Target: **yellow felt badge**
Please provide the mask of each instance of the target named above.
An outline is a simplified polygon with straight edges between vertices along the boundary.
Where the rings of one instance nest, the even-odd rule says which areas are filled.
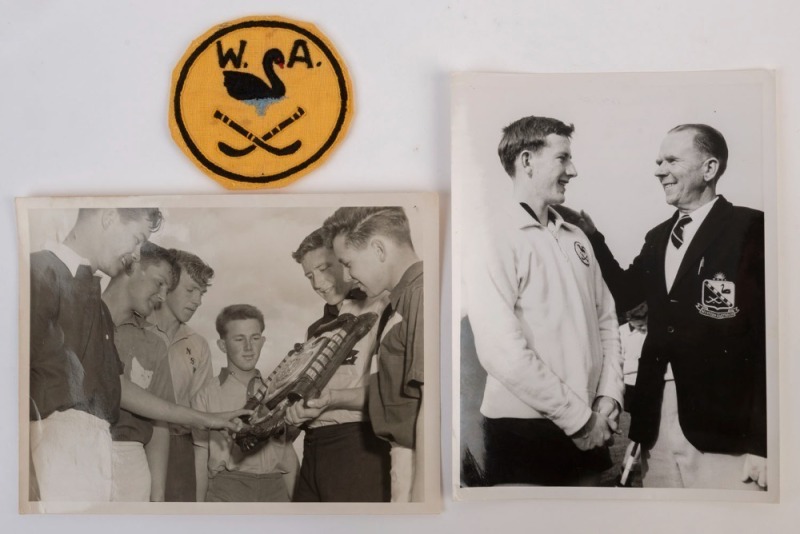
[[[215,27],[193,42],[174,71],[170,109],[170,128],[173,138],[187,155],[205,172],[226,187],[235,189],[284,186],[318,166],[344,137],[353,113],[352,87],[345,65],[328,39],[314,25],[277,17],[249,17]]]

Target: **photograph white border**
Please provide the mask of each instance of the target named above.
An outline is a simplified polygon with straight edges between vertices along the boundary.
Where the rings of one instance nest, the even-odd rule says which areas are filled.
[[[740,70],[734,71],[627,73],[539,74],[472,72],[459,72],[451,75],[451,102],[452,248],[452,397],[453,437],[451,445],[452,488],[455,500],[583,499],[680,500],[688,501],[779,502],[781,485],[779,423],[779,396],[778,267],[779,263],[777,209],[778,180],[777,164],[775,72],[763,70]],[[474,149],[474,128],[481,125],[470,124],[463,106],[466,99],[462,93],[473,83],[482,84],[483,96],[488,98],[486,87],[493,87],[495,96],[502,96],[504,84],[514,84],[518,95],[520,85],[528,84],[531,89],[529,105],[524,106],[528,111],[511,118],[508,122],[526,115],[561,116],[536,102],[537,86],[545,85],[551,89],[561,84],[571,87],[584,87],[584,93],[600,100],[606,97],[613,106],[619,103],[619,96],[611,92],[620,85],[657,84],[665,86],[712,85],[720,89],[727,85],[752,83],[759,84],[761,98],[760,115],[762,162],[760,167],[763,210],[765,214],[766,301],[767,339],[768,463],[769,483],[768,490],[759,492],[724,490],[556,487],[461,487],[461,363],[462,273],[462,243],[469,240],[460,223],[464,217],[465,189],[474,185],[474,174],[485,170],[466,169],[472,162],[462,160],[461,156]],[[570,190],[580,187],[581,153],[574,151],[573,156],[579,171],[579,179],[568,188],[566,205],[591,212],[592,206],[575,206],[570,199]],[[636,228],[631,237],[641,246],[647,228]],[[497,159],[495,177],[502,178],[503,170]],[[727,184],[723,183],[718,192],[724,196]],[[654,161],[657,146],[653,146],[650,155]],[[580,131],[582,124],[576,122],[576,131]],[[498,127],[496,138],[498,143],[501,133]],[[584,168],[586,174],[592,170]]]
[[[442,510],[441,469],[441,440],[439,303],[440,299],[439,282],[441,275],[439,257],[441,238],[439,227],[439,201],[437,193],[423,193],[285,194],[242,194],[163,196],[17,198],[20,288],[19,307],[19,467],[19,513],[140,514],[315,514],[436,514]],[[331,213],[340,206],[385,206],[419,207],[419,225],[422,230],[422,247],[415,245],[424,264],[425,386],[425,398],[429,401],[424,404],[425,501],[418,503],[141,503],[29,502],[28,497],[28,473],[29,423],[28,418],[30,319],[30,257],[29,211],[36,209],[76,209],[82,207],[233,208],[331,208]]]

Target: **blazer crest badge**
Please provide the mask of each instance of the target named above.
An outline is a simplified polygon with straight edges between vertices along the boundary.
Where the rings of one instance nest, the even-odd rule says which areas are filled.
[[[700,314],[709,317],[716,319],[725,319],[734,317],[739,313],[739,308],[735,306],[736,287],[734,282],[728,281],[723,273],[718,273],[711,279],[707,279],[703,281],[701,296],[701,301],[695,305]]]

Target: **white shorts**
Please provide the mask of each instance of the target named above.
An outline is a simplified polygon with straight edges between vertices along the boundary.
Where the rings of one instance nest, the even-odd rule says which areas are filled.
[[[72,409],[61,412],[55,412],[43,420],[30,422],[30,450],[41,501],[73,501],[106,502],[111,501],[112,475],[112,445],[108,422],[82,411]]]
[[[113,441],[112,446],[113,455],[112,474],[112,493],[111,500],[117,502],[150,502],[151,476],[143,444],[135,441]]]
[[[390,478],[391,484],[391,502],[411,502],[411,492],[414,479],[415,461],[415,453],[414,449],[401,446],[391,442],[390,456],[391,462]]]

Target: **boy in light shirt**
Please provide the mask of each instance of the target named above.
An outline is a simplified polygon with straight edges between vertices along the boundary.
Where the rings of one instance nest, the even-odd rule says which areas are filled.
[[[243,452],[228,432],[193,430],[196,457],[197,502],[289,502],[294,488],[299,462],[291,443],[282,437],[272,439],[254,451],[247,453]],[[217,317],[216,327],[220,337],[216,344],[227,356],[228,365],[194,397],[192,404],[200,410],[218,406],[243,407],[248,397],[248,388],[251,381],[261,375],[256,367],[265,341],[263,334],[265,328],[263,314],[252,305],[238,304],[225,307]]]

